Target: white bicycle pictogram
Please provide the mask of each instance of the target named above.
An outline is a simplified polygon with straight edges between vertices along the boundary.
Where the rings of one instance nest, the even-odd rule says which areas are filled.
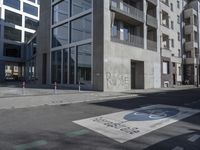
[[[167,117],[169,112],[171,111],[169,111],[165,110],[167,111],[159,110],[146,110],[143,112],[135,112],[134,115],[139,116],[147,116],[151,119],[158,119]]]

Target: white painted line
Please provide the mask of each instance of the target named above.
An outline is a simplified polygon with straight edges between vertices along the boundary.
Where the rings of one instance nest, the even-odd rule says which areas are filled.
[[[196,114],[200,112],[200,110],[197,110],[189,108],[172,106],[164,105],[150,105],[152,106],[143,107],[132,110],[123,111],[115,113],[100,116],[74,121],[73,122],[79,125],[94,131],[114,140],[120,143],[123,143],[141,136],[171,124]]]
[[[178,146],[173,149],[171,150],[184,150],[184,148]]]
[[[194,135],[188,139],[188,141],[193,142],[197,141],[200,137],[200,135],[196,134]]]

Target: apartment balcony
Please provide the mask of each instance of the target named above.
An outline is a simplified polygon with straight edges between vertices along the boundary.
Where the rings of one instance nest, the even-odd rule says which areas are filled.
[[[184,10],[184,18],[189,18],[194,15],[198,16],[196,15],[198,15],[197,11],[192,8],[191,8]]]
[[[158,22],[156,18],[150,15],[147,15],[147,23],[148,25],[153,27],[158,28],[158,23],[157,25]]]
[[[167,0],[161,0],[159,1],[168,6],[169,6],[169,1]]]
[[[185,25],[185,29],[184,30],[185,34],[190,34],[194,32],[194,31],[198,32],[197,26],[193,25]]]
[[[144,22],[144,12],[139,9],[136,8],[132,6],[125,3],[123,3],[123,5],[118,4],[114,3],[116,2],[111,0],[111,2],[110,9],[115,12],[126,17],[127,17],[137,20],[137,21]]]
[[[198,48],[198,43],[194,41],[189,41],[191,42],[185,42],[185,48],[186,50],[190,50],[196,48]]]
[[[143,38],[139,36],[132,35],[128,38],[130,39],[124,40],[123,40],[118,37],[111,37],[112,41],[114,42],[118,42],[118,43],[130,45],[141,48],[144,48],[144,39]]]
[[[197,63],[196,58],[186,58],[185,61],[186,64],[196,64]]]
[[[148,40],[147,41],[147,49],[155,51],[157,51],[157,42],[156,41]]]
[[[148,0],[148,1],[157,6],[157,0]]]

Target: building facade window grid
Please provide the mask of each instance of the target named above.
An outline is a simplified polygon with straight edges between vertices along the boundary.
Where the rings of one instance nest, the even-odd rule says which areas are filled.
[[[15,65],[15,69],[17,67],[21,68],[23,71],[24,63],[24,57],[23,46],[22,46],[25,41],[25,34],[31,34],[35,33],[35,29],[26,28],[25,25],[25,17],[28,17],[33,19],[37,21],[38,23],[39,19],[39,10],[40,6],[38,5],[39,1],[37,0],[34,1],[34,2],[27,0],[19,0],[20,7],[17,9],[13,8],[15,7],[4,5],[3,0],[0,3],[0,19],[1,17],[0,26],[1,30],[0,35],[0,58],[6,61],[11,62],[7,65]],[[4,35],[9,35],[8,33],[4,33],[6,32],[5,28],[9,28],[15,30],[19,30],[21,33],[20,37],[22,37],[16,41],[15,39],[8,39],[4,38]],[[23,12],[23,4],[26,3],[38,9],[38,15],[36,16]],[[14,48],[15,45],[17,47],[16,52],[19,54],[15,55],[14,56],[14,52],[13,55],[7,56],[7,54],[13,54],[11,53],[5,53],[4,50],[5,49],[4,46],[5,44],[10,45]],[[21,23],[20,23],[15,22],[20,20],[16,20],[13,16],[14,14],[22,16],[21,17]],[[13,13],[11,14],[9,14],[7,18],[10,17],[9,20],[8,19],[6,23],[5,20],[5,16],[8,11]],[[18,50],[17,46],[21,47],[19,53],[17,52]]]
[[[68,0],[69,4],[68,12],[65,12],[65,15],[70,15],[61,20],[55,22],[54,20],[55,18],[54,9],[61,1],[57,0],[59,1],[52,1],[51,16],[52,21],[51,30],[51,55],[55,54],[52,53],[61,51],[61,68],[59,76],[57,80],[53,74],[53,65],[51,61],[51,73],[52,71],[51,77],[51,81],[52,83],[57,82],[61,84],[78,84],[79,80],[84,84],[92,85],[92,78],[93,59],[92,61],[93,49],[92,39],[93,33],[92,29],[93,21],[93,7],[93,0],[89,0],[91,6],[84,10],[74,14],[72,12],[72,0]],[[86,37],[77,41],[72,41],[72,30],[71,32],[73,22],[79,19],[86,17],[86,16],[90,16],[90,25],[91,23],[90,29],[91,29],[90,33],[90,37]],[[90,45],[90,58],[87,60],[90,60],[90,66],[89,77],[90,79],[87,78],[88,76],[84,78],[84,74],[78,71],[79,70],[78,63],[78,56],[79,52],[78,49],[80,46],[84,46],[85,45]],[[62,37],[66,39],[66,43],[63,45],[53,46],[52,48],[54,38],[53,37],[53,31],[58,27],[63,25],[64,24],[68,24],[68,30],[64,37]],[[72,58],[75,57],[74,68],[73,72],[70,67],[71,63],[70,58]],[[64,55],[65,57],[67,52],[68,53],[67,58],[68,56],[67,64],[62,64],[65,60]],[[76,0],[78,3],[78,1],[82,2],[80,0]],[[65,67],[67,66],[67,70],[63,67]],[[67,71],[67,77],[65,76]],[[74,53],[71,52],[75,51],[74,52]],[[87,73],[87,72],[88,71],[84,72]],[[73,54],[74,56],[71,55]],[[86,81],[88,80],[89,82]]]

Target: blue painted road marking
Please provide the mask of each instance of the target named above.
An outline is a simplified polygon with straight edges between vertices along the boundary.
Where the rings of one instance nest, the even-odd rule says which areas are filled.
[[[89,130],[83,129],[82,130],[74,131],[75,132],[70,132],[65,134],[66,137],[75,137],[80,136],[86,134],[90,133],[89,132]]]
[[[16,150],[26,150],[31,148],[35,148],[46,145],[47,143],[47,141],[43,140],[38,140],[40,141],[35,141],[31,143],[21,144],[22,145],[17,145],[13,148]]]

